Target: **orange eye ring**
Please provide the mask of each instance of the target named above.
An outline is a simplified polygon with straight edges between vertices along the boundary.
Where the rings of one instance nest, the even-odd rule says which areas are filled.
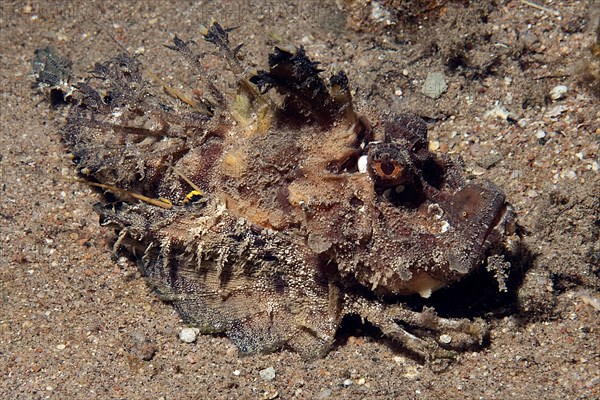
[[[373,170],[378,177],[385,179],[397,179],[401,177],[404,171],[403,166],[395,162],[391,161],[373,161]]]

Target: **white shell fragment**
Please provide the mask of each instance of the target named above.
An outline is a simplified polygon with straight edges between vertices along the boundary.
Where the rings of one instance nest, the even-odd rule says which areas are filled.
[[[357,164],[358,169],[359,173],[366,173],[367,171],[368,159],[367,155],[362,155],[364,156],[359,157]]]
[[[452,341],[452,337],[450,335],[446,334],[441,334],[439,338],[440,343],[444,344],[448,344]]]
[[[180,340],[185,343],[191,343],[195,342],[199,333],[199,329],[197,328],[184,328],[180,331],[179,336]]]
[[[268,367],[264,369],[259,371],[259,374],[261,378],[265,381],[271,381],[275,379],[276,373],[274,368],[272,367]]]
[[[564,85],[559,85],[554,87],[554,88],[550,90],[549,95],[552,100],[557,100],[561,99],[568,90],[568,87]]]

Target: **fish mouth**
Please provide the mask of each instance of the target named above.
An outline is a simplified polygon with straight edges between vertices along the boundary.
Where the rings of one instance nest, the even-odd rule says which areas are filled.
[[[512,205],[506,202],[499,208],[494,219],[490,225],[490,228],[484,238],[484,243],[489,243],[493,245],[495,243],[502,242],[506,237],[514,235],[516,231],[516,213]]]
[[[454,273],[458,277],[466,275],[474,269],[492,253],[502,253],[507,246],[507,238],[515,232],[515,214],[514,209],[506,200],[505,195],[490,182],[482,181],[468,184],[453,195],[445,208],[448,212],[448,222],[456,228],[453,235],[448,236],[445,242],[449,272]]]

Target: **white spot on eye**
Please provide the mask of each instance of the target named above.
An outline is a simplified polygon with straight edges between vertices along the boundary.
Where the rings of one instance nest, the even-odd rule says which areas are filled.
[[[405,189],[405,186],[403,185],[398,185],[397,187],[396,185],[395,192],[398,194],[402,193]]]
[[[357,164],[359,173],[366,173],[367,171],[368,159],[367,155],[362,155],[364,156],[359,157]]]

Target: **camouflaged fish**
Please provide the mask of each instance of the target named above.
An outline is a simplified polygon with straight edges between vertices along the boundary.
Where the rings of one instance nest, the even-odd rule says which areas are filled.
[[[113,226],[119,234],[114,249],[135,258],[142,274],[161,299],[172,303],[186,322],[206,333],[224,333],[244,353],[267,352],[289,347],[307,359],[324,356],[331,347],[343,317],[355,313],[416,354],[431,359],[480,344],[487,332],[484,320],[439,318],[430,307],[417,312],[403,305],[403,299],[416,294],[426,298],[436,290],[457,281],[485,264],[497,274],[500,283],[510,267],[505,254],[515,239],[515,216],[502,191],[487,180],[465,181],[459,167],[446,155],[429,151],[426,122],[413,114],[360,115],[353,105],[347,77],[342,71],[324,80],[316,62],[311,61],[303,49],[275,48],[268,61],[268,71],[248,71],[237,58],[241,46],[231,48],[228,30],[215,23],[202,31],[205,40],[214,46],[235,78],[235,92],[217,86],[218,80],[205,69],[193,43],[176,38],[170,48],[185,60],[204,86],[202,93],[190,97],[164,84],[135,57],[125,53],[96,66],[88,77],[70,86],[70,64],[47,49],[38,51],[34,64],[40,85],[57,89],[71,108],[62,135],[84,180],[107,191],[106,201],[95,206],[103,224]]]

